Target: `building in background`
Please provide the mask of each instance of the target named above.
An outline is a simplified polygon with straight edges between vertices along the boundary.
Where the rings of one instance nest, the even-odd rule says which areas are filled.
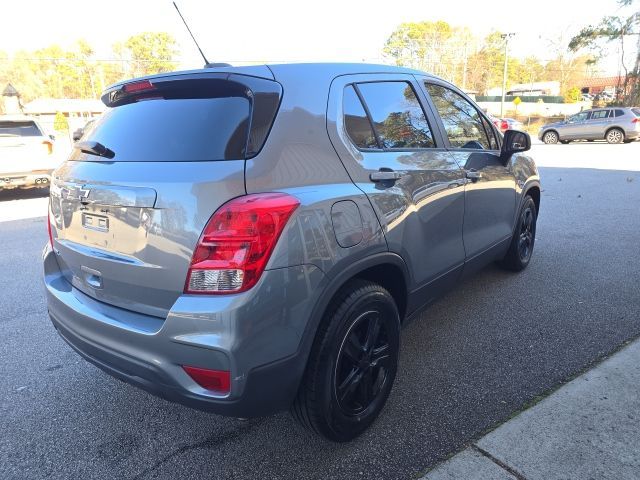
[[[560,95],[560,81],[547,81],[543,82],[532,82],[520,84],[512,84],[505,94],[508,96],[542,96],[546,95],[551,96],[556,96]],[[487,90],[487,96],[498,96],[502,95],[502,87],[495,87]]]
[[[103,113],[106,109],[105,105],[99,100],[93,99],[46,99],[36,99],[24,105],[23,110],[24,114],[37,118],[44,128],[51,132],[54,130],[53,126],[56,113],[60,112],[67,118],[70,132],[85,125],[87,121]]]
[[[2,103],[0,106],[0,113],[9,114],[18,114],[22,113],[22,105],[20,99],[20,94],[10,82],[5,87],[2,92]]]
[[[623,88],[624,84],[624,77],[620,76],[613,76],[609,77],[586,78],[581,82],[580,86],[582,94],[587,94],[596,95],[605,92],[615,95],[616,91]]]

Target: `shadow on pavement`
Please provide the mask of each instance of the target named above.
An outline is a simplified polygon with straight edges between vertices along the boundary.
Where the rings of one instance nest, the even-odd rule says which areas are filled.
[[[49,187],[45,188],[16,189],[0,189],[0,202],[18,200],[19,200],[48,197],[49,195]]]

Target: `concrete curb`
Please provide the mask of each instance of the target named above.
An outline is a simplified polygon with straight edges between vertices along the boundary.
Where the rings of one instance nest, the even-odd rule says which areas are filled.
[[[640,478],[640,338],[593,368],[560,388],[542,401],[508,421],[453,457],[437,466],[422,478],[430,480],[457,479],[515,479],[519,480],[556,479],[607,479]]]

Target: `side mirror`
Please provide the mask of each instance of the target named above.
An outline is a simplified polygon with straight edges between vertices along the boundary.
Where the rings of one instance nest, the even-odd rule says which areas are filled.
[[[528,133],[516,130],[508,130],[504,133],[503,146],[502,144],[501,156],[505,162],[510,158],[513,154],[530,150],[531,146],[531,139]]]

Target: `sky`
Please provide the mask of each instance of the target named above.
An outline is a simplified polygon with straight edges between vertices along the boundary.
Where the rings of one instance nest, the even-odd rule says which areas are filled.
[[[316,1],[250,0],[230,1],[176,0],[209,61],[236,63],[323,61],[381,61],[381,51],[388,36],[401,22],[444,20],[454,25],[467,26],[478,34],[485,34],[493,29],[517,33],[509,45],[513,56],[535,55],[544,61],[552,58],[548,39],[564,38],[566,42],[583,26],[598,22],[603,16],[626,13],[614,0],[601,0],[587,3],[582,0],[477,1],[377,0],[332,0]],[[55,43],[69,47],[79,38],[85,38],[96,49],[98,58],[111,58],[111,44],[134,34],[145,31],[165,31],[171,33],[181,45],[180,62],[182,68],[199,68],[203,63],[170,0],[60,0],[54,1],[4,0],[0,20],[0,49],[11,53],[23,49],[36,49]],[[606,70],[618,70],[614,59],[606,62]]]

